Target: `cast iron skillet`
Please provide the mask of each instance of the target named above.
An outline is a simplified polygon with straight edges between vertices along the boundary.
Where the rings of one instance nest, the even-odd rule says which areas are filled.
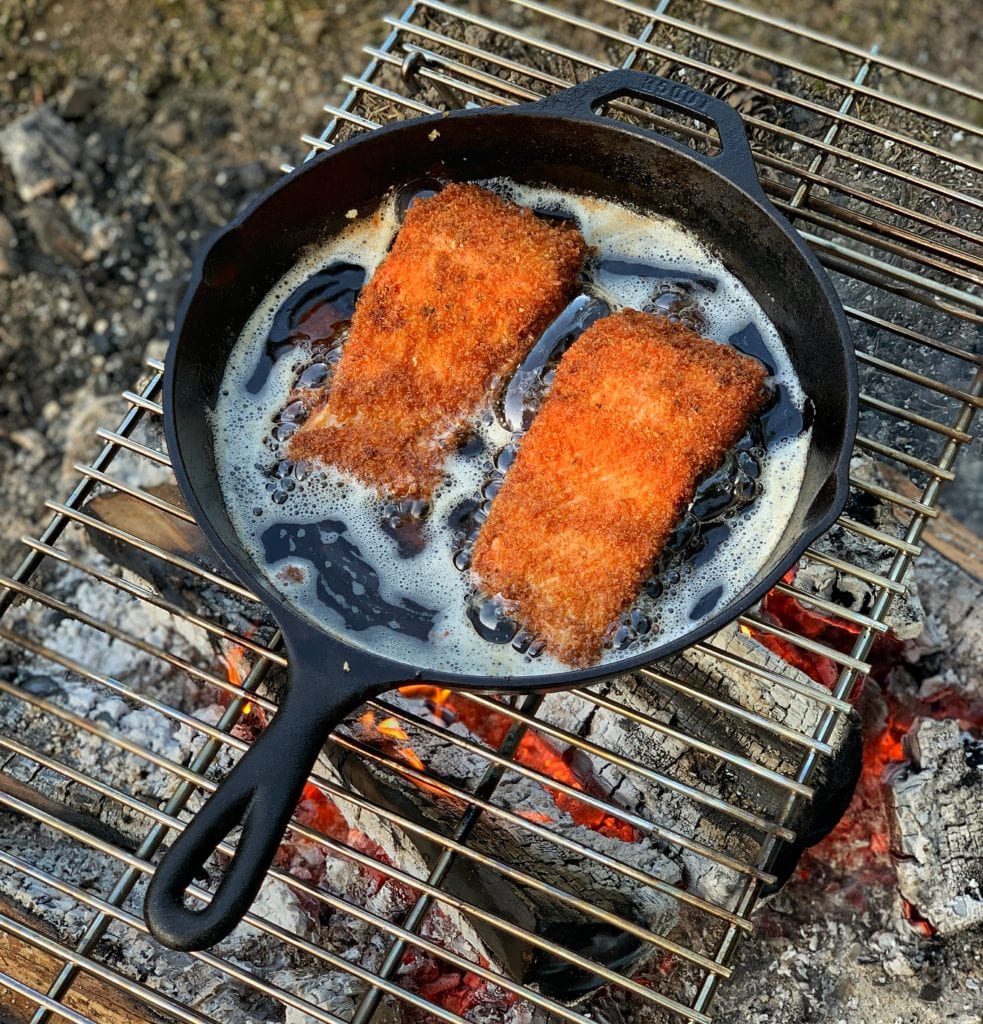
[[[290,662],[289,692],[273,721],[163,857],[147,894],[146,918],[153,935],[172,949],[199,949],[213,944],[230,932],[255,897],[321,746],[332,728],[368,697],[421,677],[455,688],[494,691],[565,689],[624,672],[694,643],[721,627],[762,597],[818,535],[830,526],[843,507],[857,410],[856,370],[848,328],[832,286],[803,242],[770,204],[759,185],[740,118],[731,107],[683,85],[643,73],[615,71],[533,104],[498,110],[464,111],[402,123],[349,141],[285,178],[218,234],[198,258],[166,359],[164,406],[168,448],[178,482],[199,525],[232,573],[267,604],[282,631]],[[241,329],[264,295],[294,265],[301,250],[345,226],[345,211],[372,209],[387,189],[421,178],[439,162],[443,176],[474,181],[499,176],[608,198],[677,220],[699,236],[746,286],[780,332],[799,378],[816,411],[804,479],[793,514],[771,558],[750,586],[674,642],[601,666],[534,677],[470,676],[420,670],[379,656],[362,647],[358,636],[317,627],[275,591],[237,537],[222,500],[207,409],[214,407],[227,359]],[[710,158],[655,132],[594,113],[601,104],[618,96],[648,100],[716,127],[723,152]],[[239,847],[210,903],[203,910],[186,907],[183,894],[218,843],[241,823]]]

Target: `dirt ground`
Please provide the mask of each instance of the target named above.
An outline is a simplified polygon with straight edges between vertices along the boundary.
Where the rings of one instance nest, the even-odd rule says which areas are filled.
[[[385,2],[328,3],[315,10],[311,0],[233,0],[223,5],[171,2],[8,0],[0,5],[0,129],[47,101],[68,125],[64,148],[78,153],[60,202],[48,197],[24,203],[5,164],[0,167],[0,210],[15,241],[5,247],[11,265],[0,284],[0,565],[10,566],[17,537],[40,519],[45,498],[62,498],[71,484],[71,462],[94,455],[96,427],[119,421],[118,393],[135,382],[147,353],[161,355],[192,255],[208,233],[229,219],[242,204],[276,179],[281,163],[301,158],[300,132],[319,132],[324,125],[323,102],[342,97],[341,75],[362,69],[361,45],[383,40]]]

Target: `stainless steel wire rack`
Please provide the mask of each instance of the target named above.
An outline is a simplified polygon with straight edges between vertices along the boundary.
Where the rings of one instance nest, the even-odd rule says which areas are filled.
[[[287,663],[276,636],[248,591],[156,537],[127,532],[95,516],[88,503],[95,495],[119,492],[188,526],[192,518],[170,495],[143,483],[169,467],[158,429],[161,364],[124,397],[129,407],[117,427],[97,431],[103,445],[65,501],[50,501],[51,518],[0,586],[0,632],[11,662],[91,688],[92,701],[65,701],[55,685],[26,685],[17,672],[0,673],[0,697],[25,726],[0,736],[0,806],[32,839],[61,845],[76,856],[48,862],[8,836],[0,840],[0,872],[17,876],[36,904],[57,903],[61,923],[52,926],[2,903],[0,945],[22,956],[4,958],[0,990],[38,1023],[50,1017],[102,1024],[123,1006],[125,1020],[214,1021],[203,993],[224,985],[255,1001],[255,1020],[381,1022],[399,1005],[414,1019],[464,1022],[470,1018],[405,979],[408,955],[425,955],[502,995],[500,1019],[588,1022],[588,1009],[523,982],[485,958],[456,952],[424,927],[435,908],[454,913],[562,963],[591,973],[640,1008],[633,1019],[706,1021],[716,988],[726,979],[781,842],[787,840],[854,688],[908,574],[982,400],[980,178],[973,156],[982,132],[971,116],[983,95],[940,75],[722,0],[661,0],[653,9],[635,2],[547,3],[530,0],[459,4],[422,0],[386,20],[389,33],[340,104],[319,136],[304,136],[312,155],[386,122],[468,104],[509,104],[529,100],[615,67],[652,70],[728,99],[745,118],[762,182],[772,199],[812,245],[837,286],[854,329],[863,393],[857,452],[895,466],[915,488],[896,489],[857,472],[854,494],[893,506],[904,522],[897,535],[847,514],[838,525],[881,557],[876,570],[817,546],[806,557],[871,586],[872,600],[861,612],[782,583],[782,592],[856,627],[856,642],[846,654],[752,612],[742,624],[833,662],[840,673],[831,691],[728,652],[714,638],[699,647],[724,673],[739,669],[803,699],[816,710],[808,728],[796,728],[748,710],[657,665],[641,674],[649,684],[730,717],[736,731],[769,737],[794,752],[786,771],[770,770],[742,746],[715,745],[588,688],[575,695],[589,709],[611,711],[770,787],[769,809],[731,802],[670,771],[658,771],[554,724],[547,699],[532,696],[504,706],[479,695],[461,699],[507,717],[509,727],[498,744],[445,734],[486,768],[471,788],[337,734],[331,743],[355,756],[384,762],[404,779],[452,796],[461,810],[452,828],[420,821],[354,790],[319,768],[310,784],[345,811],[370,813],[403,835],[428,842],[436,853],[422,872],[298,822],[293,832],[325,853],[405,887],[412,899],[394,920],[372,906],[274,867],[270,877],[288,884],[322,915],[352,920],[374,937],[376,959],[352,962],[314,931],[305,934],[253,909],[245,924],[314,969],[356,982],[348,1010],[329,1009],[293,976],[225,950],[175,955],[156,969],[139,902],[156,853],[186,821],[188,803],[209,792],[244,748],[243,714],[276,712],[276,701],[261,685]],[[618,858],[496,801],[503,780],[518,772],[733,874],[728,899],[715,902],[634,868],[629,847]],[[445,883],[455,866],[484,871],[547,895],[667,956],[675,967],[644,985],[562,942],[451,892]],[[742,854],[628,810],[611,797],[582,792],[519,762],[515,752],[526,734],[539,735],[627,777],[636,776],[745,827],[756,839]],[[490,818],[574,857],[594,858],[628,886],[648,886],[690,917],[684,931],[641,924],[474,846],[476,827]],[[240,604],[243,615],[230,620],[227,601],[200,604],[129,577],[93,550],[93,536],[137,552]],[[104,711],[105,701],[114,700],[194,739],[178,761]],[[194,715],[173,686],[156,691],[155,678],[175,675],[224,699],[224,711],[207,720]],[[611,116],[637,117],[696,146],[709,144],[697,126],[660,111],[623,103]],[[179,625],[194,654],[179,654],[155,634],[136,632],[126,615],[142,606]],[[86,792],[97,816],[72,814],[38,785],[41,778]],[[434,729],[433,722],[381,697],[371,708],[415,728]],[[229,679],[211,652],[224,645],[246,658],[242,679]],[[95,754],[88,768],[77,760],[72,738]],[[64,624],[97,644],[67,643]],[[188,973],[186,988],[166,984],[175,971]],[[122,833],[92,822],[126,819]]]

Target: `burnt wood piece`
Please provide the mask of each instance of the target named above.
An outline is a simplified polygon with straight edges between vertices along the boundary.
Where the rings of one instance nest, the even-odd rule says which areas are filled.
[[[620,875],[603,865],[561,847],[519,825],[482,814],[466,845],[592,904],[662,934],[672,933],[678,910],[671,898]],[[626,972],[659,954],[655,947],[646,947],[629,933],[613,928],[548,894],[514,881],[465,857],[458,857],[440,885],[443,889],[533,933],[552,939],[583,955],[614,967],[613,956]],[[464,799],[416,787],[393,769],[347,749],[336,748],[325,751],[347,784],[361,794],[417,823],[449,836],[468,810]],[[515,978],[547,985],[543,991],[565,1002],[576,1003],[605,982],[473,916],[470,923]],[[547,827],[592,848],[598,848],[672,884],[681,880],[680,868],[662,852],[661,844],[645,843],[630,846],[590,834],[588,828],[560,820],[566,816],[554,808],[555,820]],[[411,838],[428,865],[434,865],[443,847],[415,833]],[[425,762],[439,749],[428,743],[416,751]],[[527,794],[532,798],[535,783],[525,783]],[[361,733],[361,740],[371,747],[375,741]],[[409,729],[415,748],[420,735]],[[512,796],[501,802],[514,805]]]
[[[939,509],[937,517],[929,521],[922,535],[922,540],[949,561],[960,567],[978,582],[983,584],[983,539],[944,509]],[[920,500],[922,492],[904,473],[884,463],[877,463],[879,472],[891,488],[904,497]],[[905,526],[911,515],[898,507],[893,510],[896,516]]]
[[[983,894],[980,887],[983,876],[983,815],[980,811],[983,788],[983,742],[969,739],[956,720],[921,720],[903,740],[909,760],[888,774],[884,789],[890,817],[892,852],[901,893],[913,908],[942,935],[952,935],[983,923]]]
[[[170,1024],[174,1019],[159,1013],[103,980],[83,972],[76,977],[63,1001],[65,1005],[101,1024]],[[65,962],[13,935],[0,929],[0,971],[42,993],[46,992]],[[0,985],[0,1024],[29,1024],[38,1008],[38,1004]],[[25,913],[0,893],[0,913],[56,941],[64,941],[50,925],[36,917]]]
[[[6,771],[10,759],[0,756],[0,791],[34,807],[74,828],[80,828],[101,841],[110,843],[122,850],[133,853],[139,847],[135,835],[128,835],[105,823],[96,815],[87,810],[81,810],[76,806],[48,795],[45,790],[53,789],[54,773],[42,768],[33,776],[31,785],[12,777]],[[79,785],[66,780],[61,780],[69,786]]]
[[[623,676],[595,687],[602,704],[595,709],[575,695],[550,695],[544,706],[547,719],[589,741],[766,819],[777,820],[788,793],[785,787],[625,716],[618,707],[641,713],[670,729],[746,759],[789,778],[795,778],[806,748],[770,733],[649,676]],[[619,803],[658,824],[675,830],[746,863],[757,864],[762,836],[761,831],[720,811],[610,764],[600,767],[601,778],[616,792]],[[823,705],[739,667],[723,663],[705,650],[694,648],[652,666],[656,673],[810,736],[822,717]],[[790,867],[787,859],[768,867],[784,881],[805,845],[817,841],[835,823],[850,797],[860,769],[860,724],[857,714],[839,719],[831,738],[832,756],[821,756],[810,783],[817,792],[811,804],[804,801],[786,825],[798,834]],[[690,890],[726,906],[740,891],[741,875],[699,854],[683,850],[679,855]],[[736,627],[726,627],[711,642],[724,651],[821,691],[817,685]]]
[[[99,521],[132,534],[172,553],[214,569],[217,562],[201,531],[196,524],[122,491],[112,491],[95,496],[86,504],[85,511]],[[89,536],[95,546],[113,562],[130,567],[141,576],[153,582],[159,570],[160,559],[125,544],[96,529],[90,529]],[[174,483],[147,486],[146,492],[185,511],[187,507],[180,491]]]
[[[94,548],[108,560],[148,584],[167,601],[225,621],[231,628],[256,630],[266,615],[261,607],[238,597],[217,585],[132,544],[120,540],[94,526],[86,524],[86,532]],[[227,575],[198,526],[176,515],[122,491],[110,491],[96,496],[85,505],[84,511],[95,520],[188,561],[211,573]],[[144,487],[146,492],[179,508],[186,509],[184,498],[174,483],[166,483]],[[256,639],[261,639],[266,630],[262,629]]]

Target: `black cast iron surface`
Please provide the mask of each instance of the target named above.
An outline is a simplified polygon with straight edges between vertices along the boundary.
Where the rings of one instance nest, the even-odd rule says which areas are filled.
[[[292,667],[289,692],[277,716],[163,858],[146,897],[146,918],[155,937],[175,949],[197,949],[213,944],[230,932],[254,899],[326,735],[346,714],[377,693],[421,677],[421,670],[368,653],[354,637],[316,627],[273,590],[236,535],[221,496],[207,409],[214,406],[227,359],[247,319],[270,288],[295,264],[301,250],[344,227],[346,210],[374,205],[391,187],[419,178],[439,162],[444,175],[460,181],[499,177],[597,195],[675,220],[695,233],[746,286],[778,330],[815,414],[804,478],[795,508],[775,551],[750,586],[673,642],[591,668],[523,679],[511,676],[469,676],[429,670],[425,678],[457,688],[498,691],[566,688],[622,673],[688,646],[718,629],[755,603],[838,516],[845,502],[857,411],[856,371],[849,331],[837,298],[814,256],[765,197],[758,183],[739,115],[726,104],[665,78],[627,71],[606,74],[534,104],[495,111],[461,111],[386,128],[347,143],[284,179],[218,235],[198,258],[168,353],[164,402],[168,446],[177,479],[202,530],[233,573],[267,603],[282,631]],[[716,127],[723,152],[711,157],[636,125],[609,120],[594,112],[602,103],[621,96],[648,100]],[[185,906],[183,893],[223,837],[240,823],[244,827],[236,854],[209,905],[200,911]]]

